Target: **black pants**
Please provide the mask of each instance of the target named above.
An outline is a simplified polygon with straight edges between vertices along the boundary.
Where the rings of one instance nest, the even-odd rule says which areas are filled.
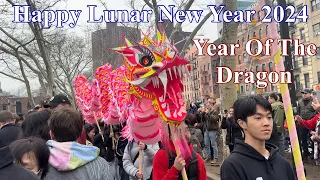
[[[119,167],[119,172],[121,180],[129,180],[129,176],[122,167]]]
[[[234,145],[229,145],[230,154],[233,150],[234,148]]]
[[[308,145],[309,130],[301,127],[299,129],[299,140],[301,148],[301,149],[303,152],[302,156],[304,157],[302,158],[307,158],[309,154]]]

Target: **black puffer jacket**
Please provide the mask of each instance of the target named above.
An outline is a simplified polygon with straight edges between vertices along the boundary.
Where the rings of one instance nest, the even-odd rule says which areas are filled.
[[[239,126],[237,122],[235,122],[234,118],[228,118],[224,117],[221,124],[221,128],[227,130],[226,140],[226,144],[229,145],[234,145],[235,143],[235,139],[243,140],[241,127]]]

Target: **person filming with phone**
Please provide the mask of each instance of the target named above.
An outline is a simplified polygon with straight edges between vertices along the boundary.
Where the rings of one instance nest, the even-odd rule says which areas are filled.
[[[235,139],[243,140],[242,132],[240,127],[236,121],[235,122],[233,114],[234,110],[231,106],[228,113],[228,110],[225,110],[224,113],[221,125],[221,128],[227,130],[226,139],[226,145],[230,146],[229,147],[230,152],[232,152],[234,148],[235,143]]]

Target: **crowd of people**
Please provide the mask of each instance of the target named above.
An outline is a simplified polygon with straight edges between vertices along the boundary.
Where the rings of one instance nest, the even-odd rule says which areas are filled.
[[[188,114],[181,126],[185,129],[185,134],[192,156],[186,159],[181,154],[177,156],[172,140],[169,147],[163,147],[161,142],[154,144],[145,144],[134,140],[130,141],[122,137],[121,132],[126,123],[115,125],[107,125],[103,123],[87,124],[78,110],[72,106],[70,100],[64,95],[60,94],[53,97],[50,102],[43,104],[28,112],[24,117],[16,115],[8,111],[0,111],[0,180],[36,179],[53,180],[69,179],[86,180],[132,180],[136,179],[147,180],[182,180],[182,170],[185,169],[189,180],[207,180],[206,162],[213,166],[221,166],[221,179],[230,180],[268,179],[295,180],[296,176],[294,169],[284,157],[285,152],[290,152],[290,145],[288,141],[284,108],[281,95],[273,93],[266,97],[258,96],[247,96],[239,98],[235,101],[233,106],[221,113],[218,104],[214,98],[208,98],[203,107],[193,103],[188,107]],[[298,113],[296,120],[304,159],[308,158],[312,152],[316,164],[320,165],[319,149],[320,135],[319,120],[320,104],[313,102],[311,89],[304,89],[303,98],[299,102]],[[219,149],[220,129],[226,129],[226,142],[232,154],[220,164]],[[312,141],[314,149],[310,153],[308,143]],[[140,151],[143,155],[139,158]]]

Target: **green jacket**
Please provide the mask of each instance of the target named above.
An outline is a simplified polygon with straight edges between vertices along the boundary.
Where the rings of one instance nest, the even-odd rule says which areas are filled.
[[[284,106],[282,102],[276,101],[278,102],[274,102],[271,106],[272,106],[273,121],[274,120],[277,127],[277,131],[280,132],[284,132],[284,125],[285,117]]]

